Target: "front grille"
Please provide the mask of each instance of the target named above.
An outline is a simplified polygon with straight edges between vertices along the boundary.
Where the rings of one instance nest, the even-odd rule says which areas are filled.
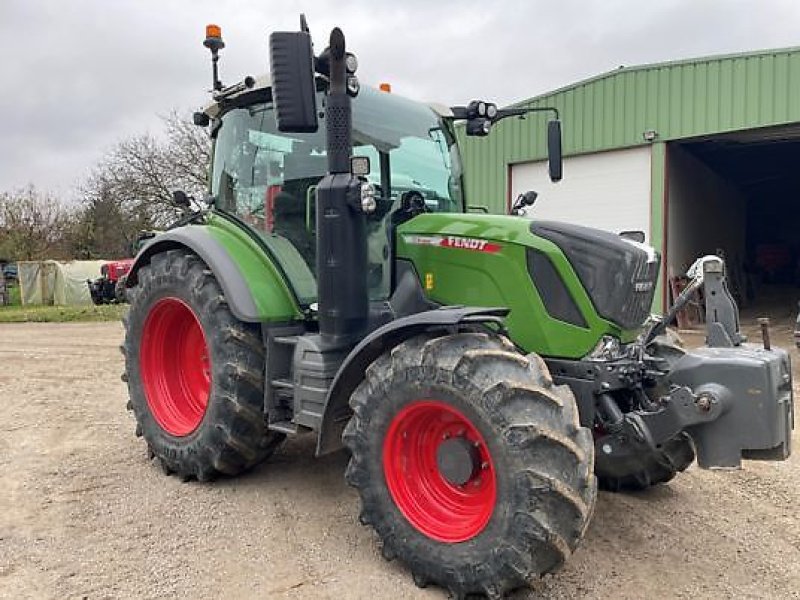
[[[638,263],[635,268],[626,299],[620,309],[620,315],[614,320],[626,328],[636,328],[646,320],[650,313],[658,275],[660,261],[648,262],[648,257],[644,255],[639,257]]]
[[[558,246],[570,263],[600,316],[624,329],[635,329],[642,325],[650,313],[660,262],[658,255],[649,255],[647,251],[611,233],[570,224],[534,221],[531,226],[532,233],[549,240]]]

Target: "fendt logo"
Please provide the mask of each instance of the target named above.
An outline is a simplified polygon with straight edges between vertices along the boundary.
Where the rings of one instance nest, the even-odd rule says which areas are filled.
[[[437,236],[405,235],[404,239],[406,243],[417,245],[422,245],[469,250],[488,253],[495,253],[503,249],[500,244],[490,242],[482,239],[453,236]]]

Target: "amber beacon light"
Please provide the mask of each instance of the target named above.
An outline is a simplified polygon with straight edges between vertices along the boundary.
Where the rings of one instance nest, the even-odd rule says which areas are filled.
[[[213,24],[208,24],[205,29],[206,37],[204,45],[209,46],[219,44],[218,49],[225,46],[222,40],[222,36],[221,27],[217,25]]]
[[[218,53],[225,45],[222,39],[221,27],[214,24],[208,24],[205,31],[206,35],[203,45],[211,50],[212,60],[212,89],[219,92],[223,87],[218,75],[218,61],[219,57]]]

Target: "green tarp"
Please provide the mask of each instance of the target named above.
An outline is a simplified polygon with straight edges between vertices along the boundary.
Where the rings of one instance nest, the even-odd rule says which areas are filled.
[[[22,261],[18,263],[18,274],[22,305],[61,305],[68,306],[92,304],[87,283],[88,279],[97,279],[100,275],[100,269],[105,260],[60,262],[51,260],[44,261]]]

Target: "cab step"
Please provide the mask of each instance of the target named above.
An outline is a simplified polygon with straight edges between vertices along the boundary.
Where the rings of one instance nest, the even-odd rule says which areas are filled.
[[[270,381],[271,386],[276,389],[287,390],[294,390],[294,382],[288,379],[282,378],[278,378]]]
[[[278,421],[280,422],[268,423],[268,430],[286,434],[289,435],[294,435],[298,433],[298,426],[295,424],[288,421]]]

